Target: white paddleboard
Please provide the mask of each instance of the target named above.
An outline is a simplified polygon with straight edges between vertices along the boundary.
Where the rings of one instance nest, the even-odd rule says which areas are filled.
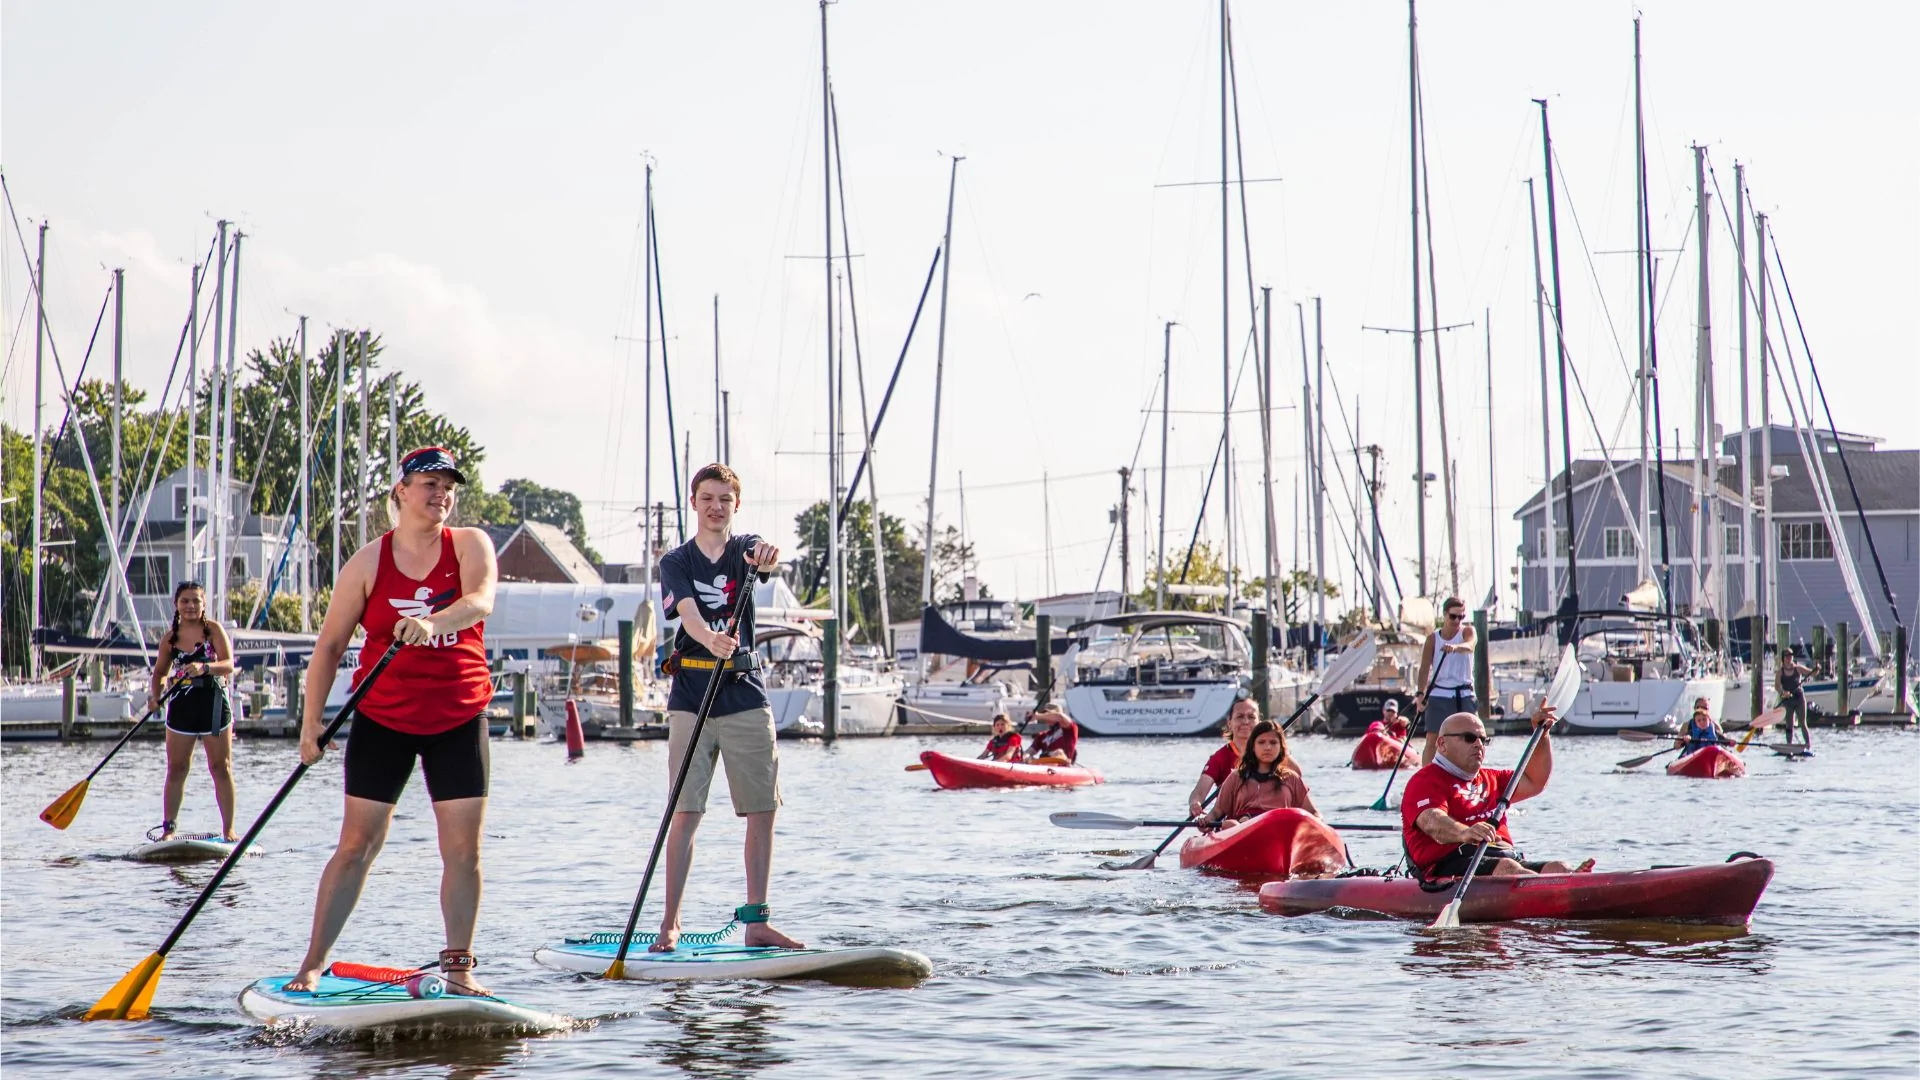
[[[625,960],[625,978],[643,980],[818,980],[857,986],[903,986],[915,984],[931,975],[932,963],[923,955],[907,950],[879,947],[785,949],[734,944],[683,944],[671,952],[654,953],[638,942],[630,948]],[[618,934],[602,934],[544,946],[535,952],[535,961],[563,970],[601,975],[608,970],[618,951]]]
[[[390,1030],[415,1036],[535,1034],[562,1030],[572,1025],[567,1017],[532,1010],[492,996],[480,997],[444,993],[435,997],[416,997],[403,985],[323,975],[314,991],[288,991],[283,988],[294,976],[290,974],[259,979],[238,996],[243,1013],[272,1025],[301,1024],[340,1030]]]
[[[237,846],[237,842],[228,842],[212,835],[193,837],[180,837],[144,844],[130,851],[127,857],[135,861],[173,863],[223,861],[229,857]]]

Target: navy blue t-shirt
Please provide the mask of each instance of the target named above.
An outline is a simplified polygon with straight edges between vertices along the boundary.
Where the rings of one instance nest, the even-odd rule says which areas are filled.
[[[720,561],[709,561],[693,539],[664,555],[659,567],[664,608],[676,617],[681,600],[693,597],[710,630],[724,632],[731,617],[739,587],[752,587],[752,577],[746,555],[761,538],[751,534],[730,537]],[[769,705],[758,671],[730,673],[717,696],[712,715],[726,715]],[[703,698],[713,669],[697,670],[683,668],[673,679],[668,708],[677,711],[696,712]],[[682,658],[712,660],[712,654],[689,635],[684,624],[676,632],[674,648]],[[754,612],[750,601],[736,637],[742,650],[751,650],[754,637]]]

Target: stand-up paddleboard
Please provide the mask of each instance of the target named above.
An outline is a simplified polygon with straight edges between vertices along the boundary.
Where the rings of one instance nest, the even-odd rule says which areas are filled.
[[[428,1036],[440,1034],[491,1035],[540,1033],[562,1030],[572,1025],[569,1018],[528,1009],[495,996],[456,995],[439,974],[336,964],[324,973],[313,991],[286,991],[285,986],[294,975],[276,975],[256,981],[239,995],[239,1005],[246,1014],[271,1025],[299,1024],[341,1030],[370,1030]]]
[[[238,843],[225,841],[214,835],[179,837],[144,844],[130,851],[126,857],[135,861],[173,863],[225,861],[233,852]]]
[[[683,943],[671,952],[653,953],[639,935],[627,953],[624,968],[628,979],[669,981],[676,980],[816,980],[855,986],[913,986],[932,973],[932,963],[923,955],[907,950],[879,947],[785,949],[725,943]],[[545,946],[535,952],[536,961],[562,970],[604,975],[619,952],[620,933],[602,933]]]

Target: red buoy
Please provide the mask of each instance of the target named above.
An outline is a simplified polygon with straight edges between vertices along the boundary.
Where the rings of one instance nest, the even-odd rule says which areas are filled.
[[[566,717],[565,736],[569,760],[582,758],[584,751],[584,736],[577,705],[574,699],[568,698],[565,703]]]

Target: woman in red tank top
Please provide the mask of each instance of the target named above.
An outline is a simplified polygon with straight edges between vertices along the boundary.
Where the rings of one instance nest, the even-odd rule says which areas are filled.
[[[365,630],[355,687],[396,639],[404,646],[365,695],[353,719],[345,753],[346,799],[340,841],[320,880],[309,948],[290,990],[314,987],[385,839],[395,804],[419,759],[435,815],[443,861],[441,900],[447,942],[439,963],[453,993],[485,993],[470,975],[475,963],[471,948],[481,889],[479,846],[488,790],[487,726],[484,710],[492,694],[485,654],[482,622],[492,609],[497,572],[492,542],[482,530],[447,526],[463,476],[447,450],[429,446],[406,455],[390,497],[396,524],[390,532],[360,550],[342,567],[307,672],[300,756],[309,766],[321,760],[325,702],[338,664],[357,626]]]

